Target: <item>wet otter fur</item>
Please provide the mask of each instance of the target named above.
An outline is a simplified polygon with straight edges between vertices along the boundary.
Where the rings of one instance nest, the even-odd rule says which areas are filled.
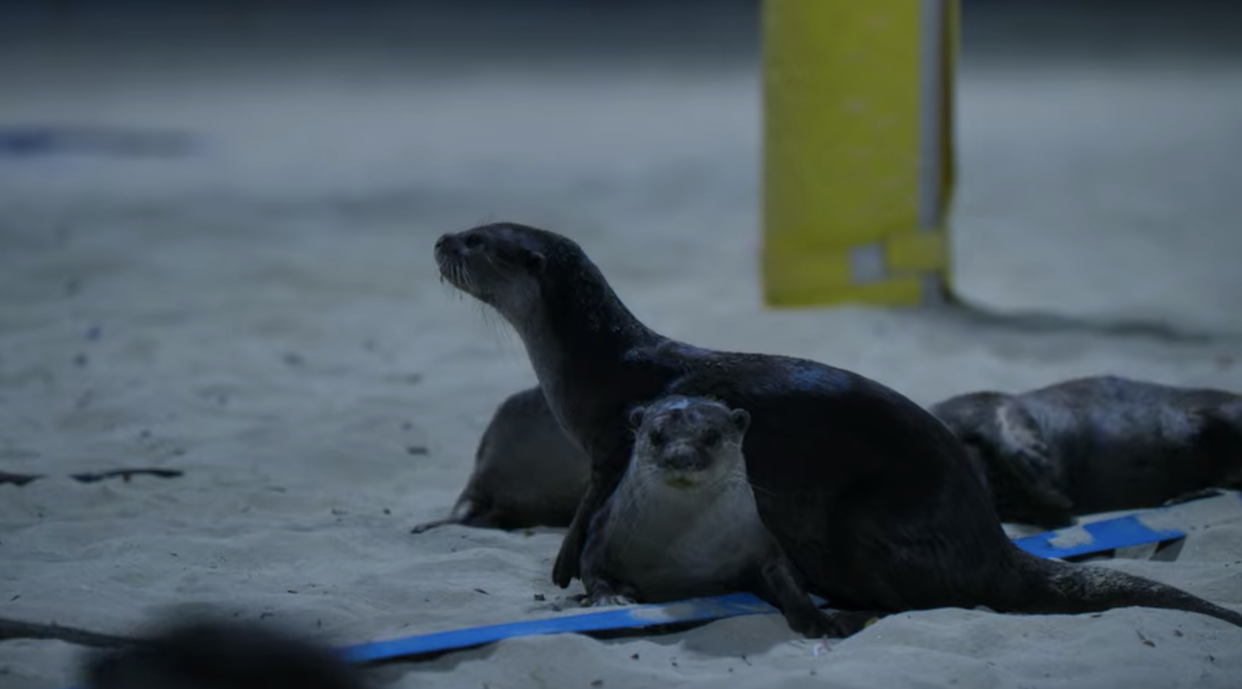
[[[1242,396],[1220,390],[1177,387],[1112,376],[1095,376],[1075,379],[1018,394],[984,391],[955,396],[928,407],[962,440],[987,485],[1001,520],[1057,528],[1073,523],[1075,515],[1154,507],[1213,488],[1242,488]]]
[[[554,564],[553,581],[563,587],[582,574],[582,551],[590,521],[619,484],[634,448],[627,417],[633,408],[668,395],[703,396],[749,411],[752,421],[742,446],[760,517],[814,593],[843,609],[895,611],[983,605],[1000,612],[1053,613],[1093,612],[1121,606],[1143,606],[1200,612],[1242,627],[1242,615],[1155,581],[1107,569],[1041,559],[1022,551],[1006,537],[987,490],[973,470],[965,448],[943,422],[901,394],[862,375],[816,362],[784,356],[713,351],[672,340],[645,327],[623,304],[579,245],[558,233],[502,221],[440,237],[434,249],[442,278],[495,309],[518,331],[554,417],[592,458],[592,478]]]

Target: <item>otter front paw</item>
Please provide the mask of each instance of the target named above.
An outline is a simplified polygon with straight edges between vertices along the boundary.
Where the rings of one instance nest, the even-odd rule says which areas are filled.
[[[573,543],[568,548],[564,544],[559,552],[553,567],[552,579],[554,584],[563,589],[568,587],[573,579],[580,576],[579,560],[576,547]]]
[[[785,616],[792,630],[809,638],[846,638],[860,631],[880,617],[879,613],[864,611],[836,611],[829,613],[817,609],[798,614]]]
[[[637,602],[631,597],[619,594],[604,594],[592,597],[588,596],[584,601],[584,606],[591,607],[622,606],[633,605]]]
[[[563,589],[568,587],[576,575],[574,570],[577,569],[573,565],[565,562],[559,557],[554,564],[552,575],[552,580],[555,585]]]
[[[586,607],[626,606],[636,604],[636,593],[627,586],[616,585],[611,582],[588,576],[587,592],[583,597],[581,604]]]

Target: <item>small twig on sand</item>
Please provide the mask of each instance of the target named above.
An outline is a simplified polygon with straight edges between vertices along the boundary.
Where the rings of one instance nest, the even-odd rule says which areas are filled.
[[[66,627],[55,623],[45,624],[0,618],[0,640],[15,639],[33,639],[58,640],[73,644],[101,648],[109,648],[132,645],[137,640],[88,631],[71,627]]]
[[[12,484],[22,486],[40,478],[42,475],[36,475],[18,474],[0,471],[0,485],[7,484]]]
[[[181,476],[185,473],[179,470],[147,468],[133,468],[131,469],[119,469],[100,472],[88,472],[72,474],[71,478],[82,483],[91,483],[111,478],[119,477],[126,481],[136,475],[147,475],[162,478],[173,478]],[[22,486],[42,478],[46,475],[19,474],[0,471],[0,484],[11,484]]]
[[[127,481],[134,475],[147,475],[162,478],[173,478],[182,476],[184,472],[177,470],[145,468],[137,469],[120,469],[101,472],[71,474],[74,480],[84,483],[90,483],[115,477],[119,477]]]

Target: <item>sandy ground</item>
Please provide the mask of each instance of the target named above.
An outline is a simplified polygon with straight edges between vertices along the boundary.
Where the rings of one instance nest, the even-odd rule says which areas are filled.
[[[1241,243],[1242,76],[1236,64],[1033,66],[1002,61],[966,65],[961,92],[962,173],[954,226],[958,285],[984,304],[1097,318],[1156,318],[1176,332],[1127,334],[1083,327],[1012,328],[949,314],[856,309],[769,312],[759,305],[757,282],[757,83],[753,64],[654,69],[640,65],[578,65],[563,70],[465,67],[451,76],[363,52],[289,52],[268,60],[186,52],[158,61],[88,51],[5,53],[0,123],[83,122],[167,128],[191,133],[200,147],[184,159],[143,161],[73,156],[0,160],[0,469],[65,474],[73,470],[149,465],[184,469],[185,477],[80,485],[62,477],[0,490],[0,615],[123,632],[174,606],[219,606],[244,618],[277,620],[345,642],[543,616],[566,599],[548,578],[561,533],[508,534],[452,527],[413,537],[408,528],[445,512],[468,474],[477,437],[500,399],[534,380],[519,342],[491,317],[438,284],[430,249],[438,234],[494,218],[520,220],[569,233],[596,259],[625,301],[654,328],[701,345],[807,356],[873,376],[923,403],[975,388],[1020,389],[1083,374],[1114,373],[1173,383],[1242,389],[1242,348],[1237,333]],[[670,636],[603,642],[573,635],[516,639],[422,664],[389,666],[380,677],[400,687],[685,686],[1235,687],[1242,670],[1242,632],[1216,620],[1168,611],[1122,609],[1095,616],[1020,617],[940,609],[890,618],[821,654],[772,616],[729,620]],[[1242,610],[1242,520],[1194,533],[1175,562],[1123,559],[1111,562]],[[47,689],[72,682],[77,649],[54,641],[0,643],[0,688]]]

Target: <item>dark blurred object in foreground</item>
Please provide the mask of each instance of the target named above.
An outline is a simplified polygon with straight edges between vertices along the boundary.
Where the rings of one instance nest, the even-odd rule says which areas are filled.
[[[213,620],[196,620],[191,622],[166,626],[135,645],[93,657],[85,665],[82,682],[85,689],[365,689],[367,685],[359,673],[328,649],[297,639],[289,633],[256,626],[252,623],[238,623]]]

